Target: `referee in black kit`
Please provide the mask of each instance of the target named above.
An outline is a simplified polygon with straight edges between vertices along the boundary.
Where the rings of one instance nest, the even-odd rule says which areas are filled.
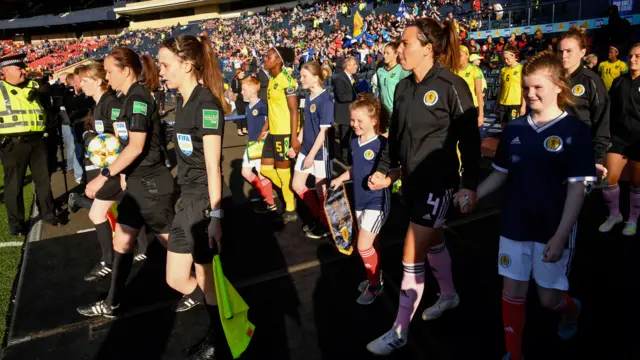
[[[25,70],[24,55],[17,54],[0,58],[0,68],[3,78],[0,82],[0,157],[4,172],[4,195],[10,229],[12,236],[21,236],[26,233],[23,189],[27,166],[31,169],[39,207],[44,222],[56,226],[60,225],[60,220],[55,216],[48,169],[48,161],[45,142],[46,116],[38,98],[39,86],[36,81],[26,79]]]

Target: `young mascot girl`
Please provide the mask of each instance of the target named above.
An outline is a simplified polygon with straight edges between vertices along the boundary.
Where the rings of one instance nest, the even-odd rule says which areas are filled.
[[[577,118],[569,115],[563,110],[570,100],[570,87],[560,59],[552,52],[542,52],[533,57],[523,68],[523,89],[525,100],[532,113],[508,122],[502,136],[493,165],[495,171],[478,186],[477,196],[483,198],[503,185],[507,188],[501,212],[501,221],[498,271],[504,278],[502,305],[507,355],[502,359],[520,360],[523,329],[525,324],[525,302],[531,277],[535,279],[540,300],[544,307],[560,313],[563,317],[557,331],[560,338],[567,339],[574,335],[581,304],[568,295],[568,274],[575,245],[576,223],[584,198],[586,181],[596,181],[596,172],[589,126]],[[462,212],[468,212],[463,195],[456,195],[456,200],[461,206]]]
[[[365,266],[367,278],[358,288],[361,293],[357,300],[358,304],[367,305],[373,303],[376,298],[382,290],[382,280],[379,263],[379,258],[375,242],[379,233],[387,218],[390,208],[390,197],[388,188],[377,190],[369,190],[367,179],[376,169],[387,143],[387,139],[381,135],[385,131],[388,119],[384,118],[381,102],[366,95],[360,95],[356,101],[350,105],[352,126],[358,138],[352,140],[351,147],[353,166],[347,171],[330,183],[335,190],[346,180],[353,179],[356,217],[360,229],[357,242],[358,250]]]
[[[314,61],[303,64],[301,71],[301,83],[304,88],[310,90],[311,94],[305,99],[305,125],[298,135],[298,140],[302,145],[295,164],[292,188],[297,195],[302,199],[316,220],[305,232],[306,236],[313,239],[319,239],[329,234],[327,221],[324,211],[324,202],[326,186],[326,179],[331,176],[332,161],[329,157],[329,143],[328,131],[334,123],[334,105],[332,97],[322,86],[324,79],[320,65]],[[306,181],[309,174],[314,175],[318,197],[306,187]],[[288,157],[295,157],[295,150],[290,147]]]

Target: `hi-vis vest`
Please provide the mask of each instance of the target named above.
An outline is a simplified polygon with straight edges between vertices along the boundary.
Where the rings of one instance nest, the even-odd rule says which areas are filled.
[[[28,100],[30,91],[38,90],[39,86],[36,81],[31,81],[23,88],[18,87],[10,84],[5,81],[0,81],[0,135],[21,134],[33,132],[45,132],[45,116],[41,106],[37,98],[31,101]]]

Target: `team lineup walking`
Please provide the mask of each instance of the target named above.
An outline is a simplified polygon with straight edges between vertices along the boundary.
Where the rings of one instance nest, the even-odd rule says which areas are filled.
[[[449,235],[453,220],[472,223],[482,206],[498,195],[500,204],[493,263],[486,262],[501,283],[501,292],[490,285],[494,310],[501,315],[503,343],[499,343],[502,360],[523,360],[532,351],[526,340],[546,336],[530,325],[533,287],[541,309],[554,315],[553,336],[565,343],[580,336],[581,320],[593,305],[572,291],[572,265],[585,233],[621,233],[627,240],[636,234],[640,210],[640,42],[630,46],[610,45],[607,60],[594,67],[585,62],[590,45],[586,30],[575,25],[562,33],[548,49],[501,38],[499,52],[490,39],[481,46],[461,36],[467,24],[416,15],[403,19],[394,35],[364,26],[364,35],[347,39],[359,48],[349,53],[332,44],[336,62],[313,49],[321,37],[310,36],[308,45],[299,46],[278,35],[259,40],[260,52],[251,50],[252,33],[236,55],[249,65],[234,68],[232,82],[225,80],[226,44],[215,42],[208,32],[225,32],[223,27],[210,26],[197,35],[172,34],[156,44],[157,56],[140,52],[131,44],[112,47],[105,58],[84,62],[63,77],[71,85],[60,118],[83,111],[80,125],[71,119],[71,131],[82,128],[73,151],[61,148],[62,160],[75,168],[80,154],[82,163],[73,173],[81,191],[66,191],[64,205],[75,218],[84,207],[97,240],[97,258],[82,272],[93,296],[65,304],[78,318],[121,319],[131,316],[136,264],[145,264],[147,240],[155,242],[165,258],[163,286],[180,300],[172,302],[171,313],[194,314],[196,306],[206,310],[206,328],[197,339],[181,336],[188,349],[180,357],[189,360],[215,360],[229,349],[235,359],[254,343],[251,307],[234,289],[243,280],[224,276],[222,266],[276,278],[286,278],[251,261],[274,229],[296,235],[295,241],[334,247],[336,257],[353,257],[355,276],[331,276],[330,291],[344,286],[358,292],[341,301],[356,304],[377,327],[361,348],[370,356],[402,356],[413,341],[424,342],[415,328],[418,321],[441,331],[473,299],[456,268],[468,260],[457,251]],[[38,82],[25,78],[24,55],[0,56],[0,150],[5,180],[5,199],[11,235],[20,236],[26,232],[21,185],[30,166],[43,223],[63,227],[50,185],[52,175],[46,171],[46,120],[43,103],[55,101],[38,99]],[[223,200],[228,177],[235,180],[235,190],[249,189],[253,197],[245,199],[255,222],[242,224],[260,233],[246,249],[231,227],[240,211]],[[585,230],[581,215],[601,192],[599,222]],[[242,157],[231,159],[224,138],[241,139]],[[401,230],[402,251],[384,245]],[[492,50],[505,66],[488,68]],[[274,287],[258,292],[266,298],[287,289]],[[202,319],[193,316],[179,320],[197,328]],[[391,309],[393,316],[377,316],[381,306]],[[225,177],[224,162],[231,162],[231,176]],[[626,194],[628,187],[628,212],[620,209]],[[300,270],[283,260],[290,274]],[[246,256],[246,262],[229,265],[232,260]],[[270,332],[269,328],[257,326],[255,332]],[[371,78],[359,78],[360,69]],[[324,265],[318,249],[318,267]],[[232,258],[229,252],[248,254]],[[293,324],[306,321],[294,316]],[[630,187],[618,185],[628,179]],[[99,286],[109,284],[105,294]]]

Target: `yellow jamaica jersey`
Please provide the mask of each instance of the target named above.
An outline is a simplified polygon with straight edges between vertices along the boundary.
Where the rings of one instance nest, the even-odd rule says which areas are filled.
[[[609,60],[599,63],[598,70],[605,85],[608,92],[614,80],[622,74],[628,72],[628,68],[625,62],[618,60],[612,64]]]
[[[468,64],[465,68],[466,69],[458,70],[454,73],[463,78],[469,87],[473,98],[474,104],[477,108],[478,104],[478,100],[476,95],[475,82],[476,79],[483,79],[484,81],[484,76],[481,70],[477,67],[472,64]]]
[[[297,82],[289,74],[285,69],[280,74],[270,79],[267,91],[268,117],[269,127],[269,133],[273,135],[291,135],[291,123],[290,114],[287,101],[287,97],[292,96],[296,96]]]
[[[502,105],[521,105],[522,101],[522,86],[521,82],[522,76],[522,64],[518,64],[513,67],[508,67],[506,66],[502,68],[500,73],[501,79],[499,102],[498,103]]]

